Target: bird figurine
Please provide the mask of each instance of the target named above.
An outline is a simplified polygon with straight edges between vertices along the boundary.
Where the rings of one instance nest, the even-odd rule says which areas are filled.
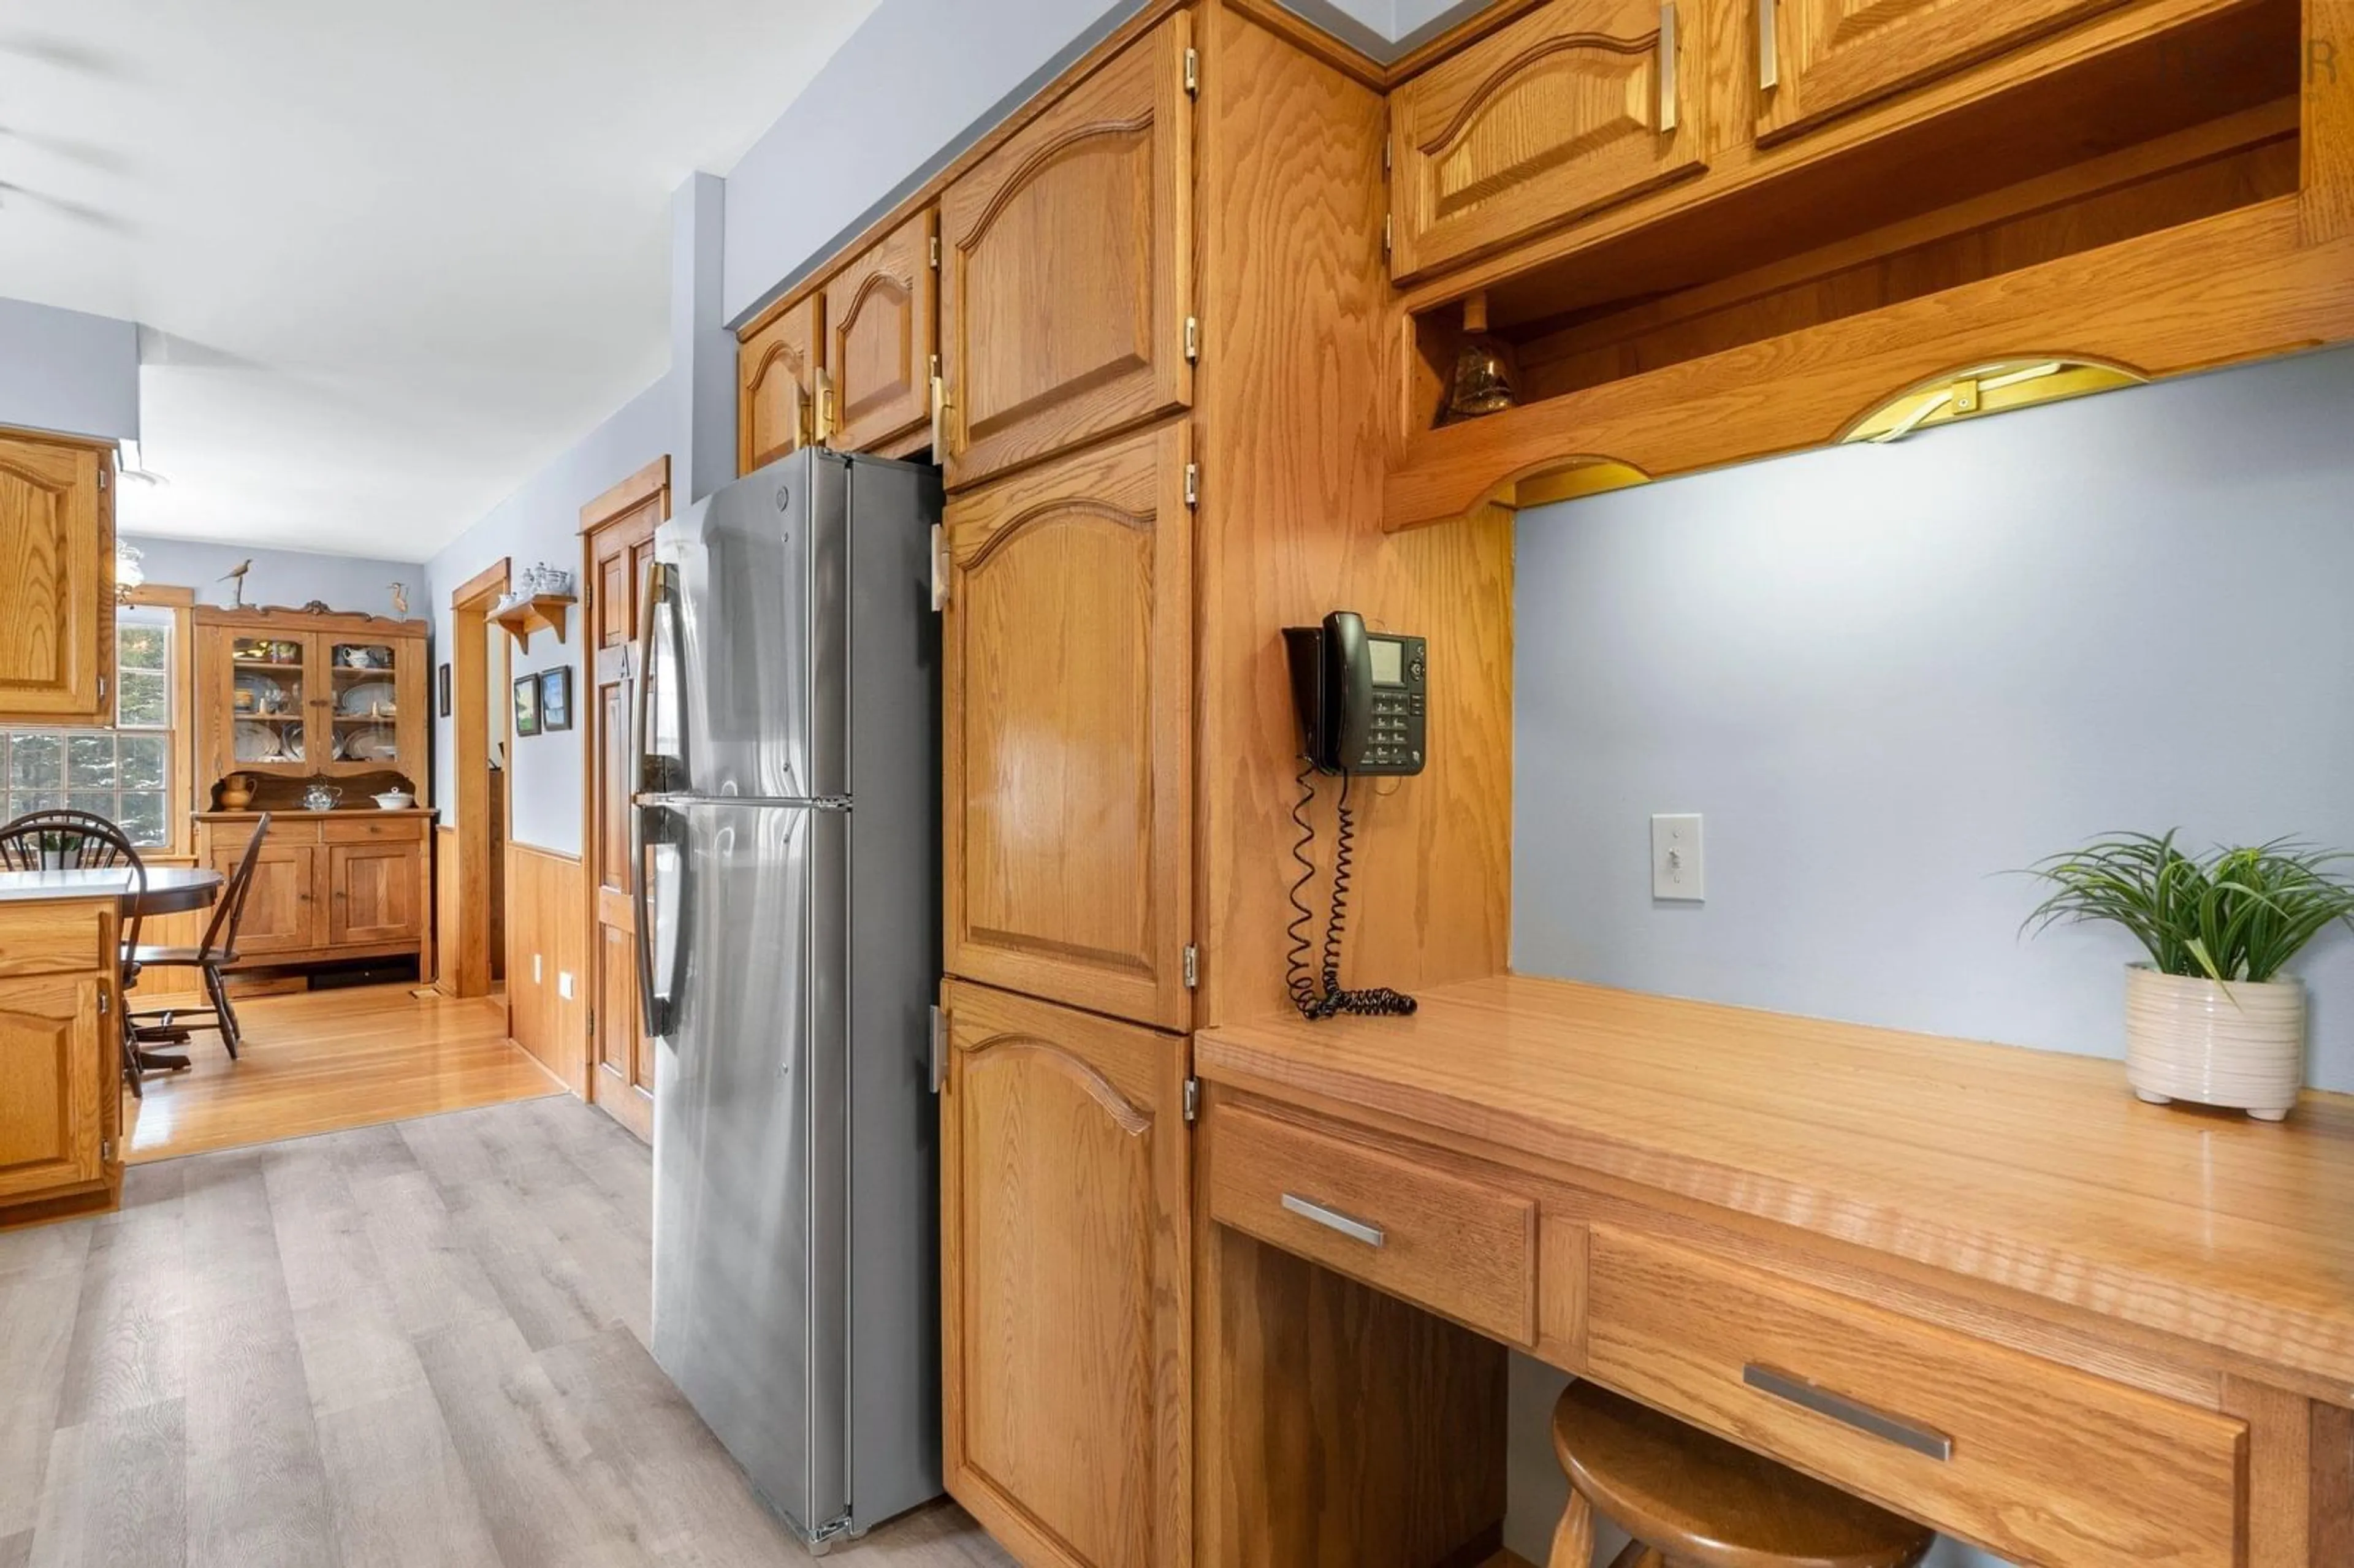
[[[405,619],[408,616],[410,607],[405,583],[400,581],[395,581],[390,586],[391,601],[396,617]]]
[[[232,601],[229,609],[243,609],[243,593],[245,578],[252,565],[251,558],[247,558],[217,580],[232,583]]]

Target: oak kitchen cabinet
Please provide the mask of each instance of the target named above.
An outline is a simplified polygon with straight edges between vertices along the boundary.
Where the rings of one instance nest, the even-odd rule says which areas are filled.
[[[748,473],[816,440],[823,298],[814,293],[785,312],[739,347],[738,438],[738,472]]]
[[[941,196],[940,352],[944,395],[941,461],[949,491],[1191,404],[1193,392],[1193,117],[1186,67],[1193,17],[1181,10],[1153,26],[958,177]]]
[[[105,725],[112,723],[114,575],[111,447],[70,438],[0,431],[0,723]]]
[[[2119,9],[2128,0],[1763,0],[1756,69],[1763,99],[1757,129],[1761,141],[1790,133],[1916,86],[1959,74],[1999,53],[2106,11]],[[2002,72],[1988,72],[1989,87],[2001,84]]]
[[[277,811],[258,859],[237,946],[245,967],[417,955],[422,975],[429,972],[432,810],[382,811],[370,810],[323,812]],[[196,818],[198,863],[230,874],[241,858],[260,812],[199,812]]]
[[[1186,1040],[954,980],[942,988],[949,1059],[942,1099],[944,1439],[948,1490],[1031,1568],[1178,1568],[1191,1563],[1191,1154],[1183,1111]]]
[[[950,582],[944,629],[946,968],[950,974],[1140,1022],[1182,1029],[1192,1022],[1184,968],[1191,925],[1192,526],[1185,493],[1190,430],[1182,421],[1075,454],[951,499],[945,512]]]
[[[1394,186],[1393,274],[1403,278],[1464,260],[1703,169],[1708,50],[1701,35],[1710,8],[1686,0],[1555,0],[1405,82],[1391,98]]]
[[[838,450],[899,457],[929,445],[932,379],[938,363],[938,210],[927,207],[847,263],[825,283],[822,295],[824,345],[820,374],[820,419],[826,444]]]
[[[89,1198],[107,1202],[121,1176],[119,988],[111,956],[119,940],[113,898],[109,897],[0,902],[0,1206]]]

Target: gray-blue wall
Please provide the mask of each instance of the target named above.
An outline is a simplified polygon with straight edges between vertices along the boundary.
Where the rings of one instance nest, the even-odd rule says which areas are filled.
[[[2034,885],[2003,873],[2107,830],[2183,828],[2193,846],[2293,834],[2354,849],[2354,349],[2337,350],[1934,430],[1889,447],[1832,450],[1677,481],[1524,514],[1517,535],[1513,967],[1517,971],[2062,1051],[2121,1055],[2123,967],[2137,949],[2112,930],[2071,930],[2020,940]],[[2311,1083],[2354,1090],[2354,942],[2341,930],[2317,943],[2299,967],[2313,994]],[[1651,901],[1648,817],[1658,810],[1703,812],[1708,902],[1696,907]],[[1524,1549],[1553,1504],[1538,1459],[1516,1454],[1514,1530]],[[1516,1415],[1538,1420],[1556,1379],[1528,1362],[1515,1369]]]
[[[404,583],[412,617],[424,617],[428,601],[425,567],[416,563],[123,534],[121,539],[143,552],[142,571],[147,583],[187,587],[195,590],[199,604],[225,606],[231,602],[231,586],[218,579],[240,562],[251,562],[244,590],[245,604],[300,606],[316,599],[335,609],[388,616],[393,613],[391,584]]]
[[[0,425],[122,440],[139,437],[139,329],[131,322],[0,298]]]

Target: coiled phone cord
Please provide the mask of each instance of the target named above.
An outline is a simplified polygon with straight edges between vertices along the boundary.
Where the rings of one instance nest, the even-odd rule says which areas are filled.
[[[1415,1013],[1418,1005],[1414,998],[1388,988],[1342,989],[1339,982],[1339,963],[1345,931],[1347,897],[1352,873],[1354,826],[1349,798],[1352,777],[1344,768],[1337,815],[1337,833],[1331,915],[1322,944],[1320,986],[1308,974],[1308,956],[1312,946],[1307,931],[1315,916],[1300,895],[1316,874],[1316,864],[1307,853],[1315,831],[1306,813],[1314,800],[1316,767],[1307,761],[1296,779],[1301,791],[1291,812],[1299,834],[1292,849],[1292,857],[1301,869],[1288,893],[1295,916],[1286,929],[1291,941],[1288,961],[1288,987],[1297,1010],[1311,1022],[1341,1013],[1374,1016],[1401,1016]]]

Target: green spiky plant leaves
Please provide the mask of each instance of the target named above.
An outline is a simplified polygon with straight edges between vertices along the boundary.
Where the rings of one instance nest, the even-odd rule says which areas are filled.
[[[2052,886],[2052,894],[2029,916],[2022,929],[2034,934],[2060,923],[2109,922],[2125,927],[2144,946],[2159,973],[2236,982],[2266,982],[2333,923],[2354,923],[2354,887],[2333,871],[2350,857],[2284,838],[2251,848],[2218,849],[2200,861],[2177,847],[2178,830],[2160,836],[2118,833],[2040,862],[2028,871]]]

